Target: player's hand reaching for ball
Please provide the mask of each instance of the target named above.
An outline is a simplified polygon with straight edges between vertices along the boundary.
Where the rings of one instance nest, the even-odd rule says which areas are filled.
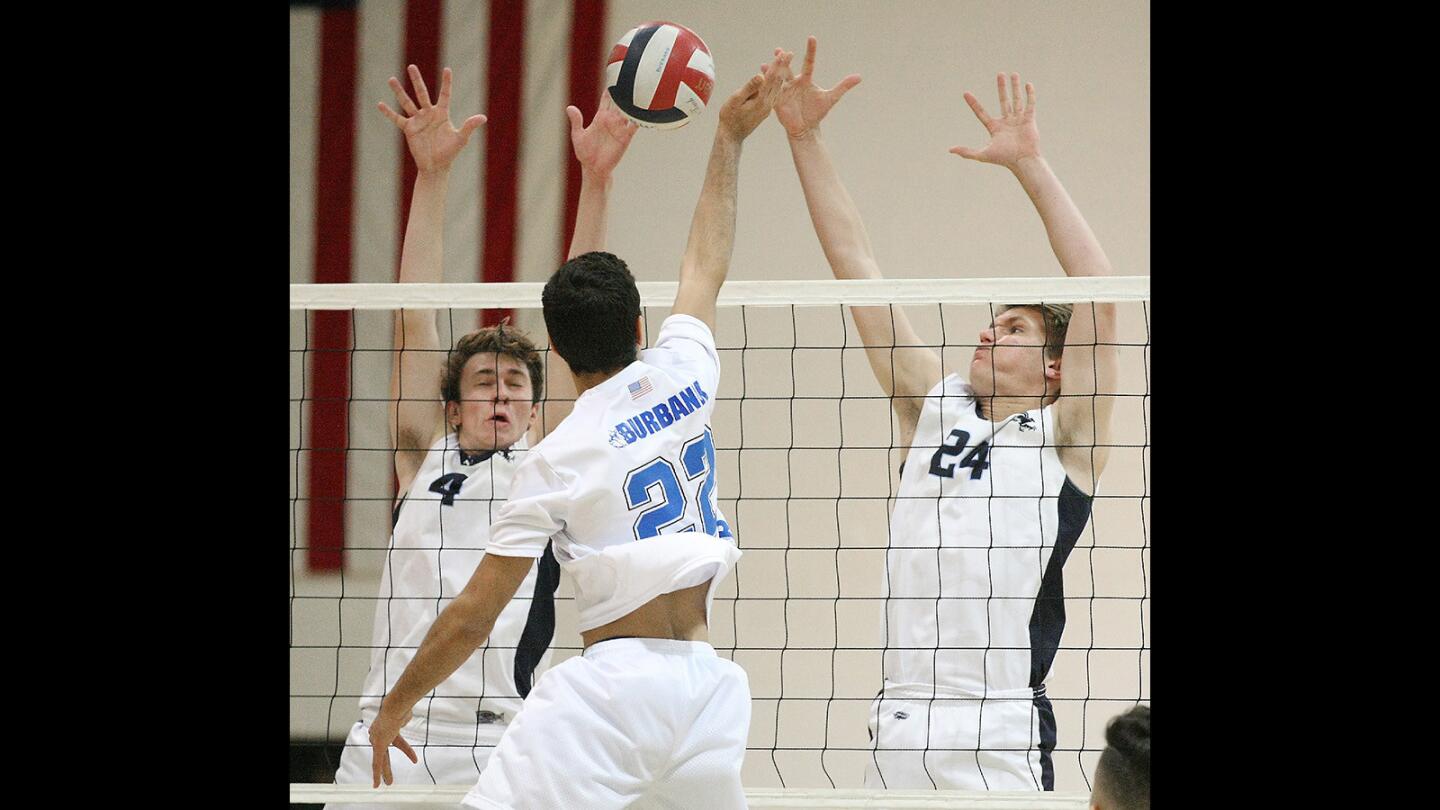
[[[719,133],[728,134],[737,141],[743,141],[771,112],[779,95],[784,79],[790,75],[789,65],[794,54],[777,48],[772,62],[761,67],[761,72],[754,75],[738,90],[727,99],[720,110]]]
[[[976,150],[963,146],[952,147],[949,151],[964,158],[1000,165],[1014,170],[1021,159],[1040,156],[1038,129],[1035,122],[1036,93],[1033,84],[1025,83],[1025,100],[1021,100],[1020,77],[1016,72],[1009,75],[1010,93],[1007,97],[1006,75],[1001,73],[997,75],[1000,118],[991,118],[975,96],[968,91],[964,93],[964,99],[990,134],[991,140],[984,148]]]
[[[378,788],[382,781],[387,785],[393,784],[394,780],[389,758],[389,748],[392,744],[406,754],[411,761],[418,764],[418,759],[412,747],[398,734],[412,718],[412,711],[406,710],[401,716],[383,702],[381,708],[370,727],[369,736],[372,747],[372,765],[373,787]]]
[[[805,137],[815,130],[828,112],[849,90],[860,83],[861,77],[857,74],[849,74],[829,90],[818,87],[813,80],[814,65],[818,39],[811,35],[807,42],[807,48],[801,73],[797,76],[786,75],[778,98],[774,106],[776,117],[791,139],[797,139]]]
[[[622,158],[639,127],[614,107],[607,91],[601,95],[599,107],[589,126],[582,126],[583,118],[579,109],[574,106],[566,107],[566,113],[570,123],[570,135],[575,155],[583,170],[599,178],[608,178]]]
[[[419,105],[406,92],[398,79],[391,77],[388,82],[404,115],[395,112],[382,101],[378,107],[403,133],[420,173],[445,172],[473,134],[487,120],[485,115],[476,115],[466,119],[458,130],[450,123],[449,110],[451,94],[452,73],[448,67],[443,70],[438,99],[433,105],[419,69],[411,64],[407,70]]]

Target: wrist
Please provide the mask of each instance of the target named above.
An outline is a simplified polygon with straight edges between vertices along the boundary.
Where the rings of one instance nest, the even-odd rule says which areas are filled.
[[[450,165],[442,167],[427,169],[417,169],[417,181],[423,180],[434,182],[448,179],[448,175],[450,170]]]
[[[738,150],[745,137],[730,130],[722,124],[717,130],[715,140],[715,144],[723,144],[734,148]]]
[[[582,178],[582,182],[588,182],[608,185],[612,178],[613,169],[603,171],[591,168],[582,164],[581,168]]]
[[[785,130],[785,137],[793,147],[800,147],[811,146],[819,143],[819,127],[812,127],[802,133],[797,135],[793,134],[789,130]]]
[[[787,129],[787,138],[792,145],[804,143],[814,143],[820,141],[820,133],[819,126],[817,125],[808,128],[798,135],[793,134]]]
[[[1013,162],[1008,168],[1019,177],[1035,171],[1042,171],[1049,168],[1042,155],[1038,153],[1022,156]]]

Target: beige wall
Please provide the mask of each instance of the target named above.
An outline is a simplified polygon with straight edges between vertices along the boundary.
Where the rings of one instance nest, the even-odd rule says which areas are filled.
[[[606,33],[611,41],[642,20],[670,19],[699,31],[717,59],[717,88],[706,116],[677,132],[641,131],[617,175],[612,200],[611,250],[625,258],[641,281],[674,279],[720,103],[778,44],[802,53],[807,33],[820,37],[819,82],[828,86],[850,71],[865,77],[826,121],[824,137],[866,222],[881,268],[892,277],[1060,276],[1035,210],[1009,172],[946,154],[952,144],[983,145],[985,133],[959,96],[968,88],[995,111],[994,72],[1014,70],[1037,86],[1042,148],[1122,275],[1149,274],[1149,7],[1141,2],[650,2],[615,0]],[[723,351],[722,399],[715,420],[723,507],[747,553],[716,606],[716,647],[787,647],[787,653],[739,650],[756,698],[745,777],[748,786],[828,786],[818,750],[770,753],[770,747],[829,747],[822,763],[838,786],[858,786],[864,757],[865,739],[865,709],[879,684],[881,550],[886,534],[886,498],[894,488],[893,424],[860,349],[789,352],[797,344],[859,347],[858,336],[839,308],[747,309],[722,312],[718,338]],[[1118,448],[1100,487],[1093,521],[1065,569],[1068,623],[1051,680],[1063,750],[1056,755],[1058,790],[1081,790],[1103,743],[1103,722],[1139,697],[1149,702],[1149,583],[1148,382],[1149,304],[1121,306],[1123,371],[1116,423]],[[746,142],[732,279],[829,278],[779,126],[769,121]],[[352,721],[368,650],[292,651],[292,693],[318,693],[319,699],[292,698],[292,735],[341,737]],[[369,475],[348,532],[353,549],[344,578],[305,576],[302,555],[292,552],[292,594],[373,596],[386,540],[388,479]],[[373,602],[346,600],[294,600],[294,644],[368,645]],[[945,359],[965,355],[988,316],[982,307],[911,308],[922,337],[949,345]],[[388,349],[388,313],[358,313],[359,348]],[[561,602],[556,660],[574,654],[578,644],[571,602]],[[357,373],[356,390],[384,393],[383,354]],[[552,268],[539,253],[522,251],[519,281],[541,281]],[[313,136],[309,122],[295,120],[306,90],[292,86],[292,147]],[[311,81],[319,55],[292,52],[292,83]],[[383,405],[352,408],[352,421],[375,420]],[[454,335],[471,328],[474,314],[456,312]],[[306,12],[292,12],[292,41],[307,24]],[[304,149],[292,148],[292,173],[306,170]],[[292,348],[303,347],[303,327],[292,315]],[[309,247],[291,240],[292,272]],[[383,429],[361,423],[357,435],[384,438]],[[780,701],[781,691],[788,697],[834,697],[833,701]],[[473,191],[452,184],[451,206]],[[538,311],[521,314],[522,325],[538,326]],[[292,356],[292,392],[298,390],[299,364]],[[779,602],[746,597],[822,597]],[[652,330],[666,312],[647,312]],[[739,396],[798,399],[737,401]]]

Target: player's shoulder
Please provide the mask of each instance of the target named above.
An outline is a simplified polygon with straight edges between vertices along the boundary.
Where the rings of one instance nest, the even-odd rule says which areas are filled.
[[[652,346],[640,352],[638,359],[642,363],[664,371],[676,369],[686,369],[687,373],[704,372],[704,376],[711,377],[719,373],[720,359],[714,336],[709,326],[693,316],[675,313],[665,320]]]
[[[699,339],[714,345],[714,334],[708,324],[693,315],[681,313],[675,313],[666,317],[662,322],[660,331],[657,337],[657,345],[665,339],[669,337]]]

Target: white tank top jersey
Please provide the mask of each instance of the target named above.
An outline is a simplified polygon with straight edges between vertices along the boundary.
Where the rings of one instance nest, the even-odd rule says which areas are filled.
[[[979,415],[973,389],[954,373],[927,393],[909,453],[902,465],[899,489],[891,519],[887,569],[885,696],[899,698],[946,696],[1028,697],[1042,686],[1056,654],[1065,620],[1061,569],[1090,515],[1091,499],[1069,480],[1056,451],[1053,406],[1030,411],[993,423]]]
[[[456,434],[450,433],[433,444],[397,510],[392,537],[381,578],[373,637],[372,661],[360,703],[362,720],[372,722],[385,695],[406,668],[440,611],[463,590],[483,557],[490,538],[491,523],[509,493],[515,469],[529,451],[524,437],[507,451],[468,453],[459,448]],[[560,570],[548,552],[528,574],[512,601],[502,610],[489,640],[450,677],[413,708],[414,718],[406,729],[421,741],[452,738],[458,734],[471,743],[478,723],[508,722],[518,711],[538,672],[548,668],[554,627],[553,597]]]
[[[655,344],[619,373],[578,396],[571,414],[527,454],[516,470],[510,498],[492,526],[490,553],[517,556],[539,556],[553,536],[555,558],[574,584],[579,630],[585,632],[620,618],[660,595],[712,580],[707,599],[707,615],[715,589],[741,555],[728,524],[718,508],[714,442],[710,424],[719,378],[719,358],[710,329],[695,317],[678,314],[664,320]]]

